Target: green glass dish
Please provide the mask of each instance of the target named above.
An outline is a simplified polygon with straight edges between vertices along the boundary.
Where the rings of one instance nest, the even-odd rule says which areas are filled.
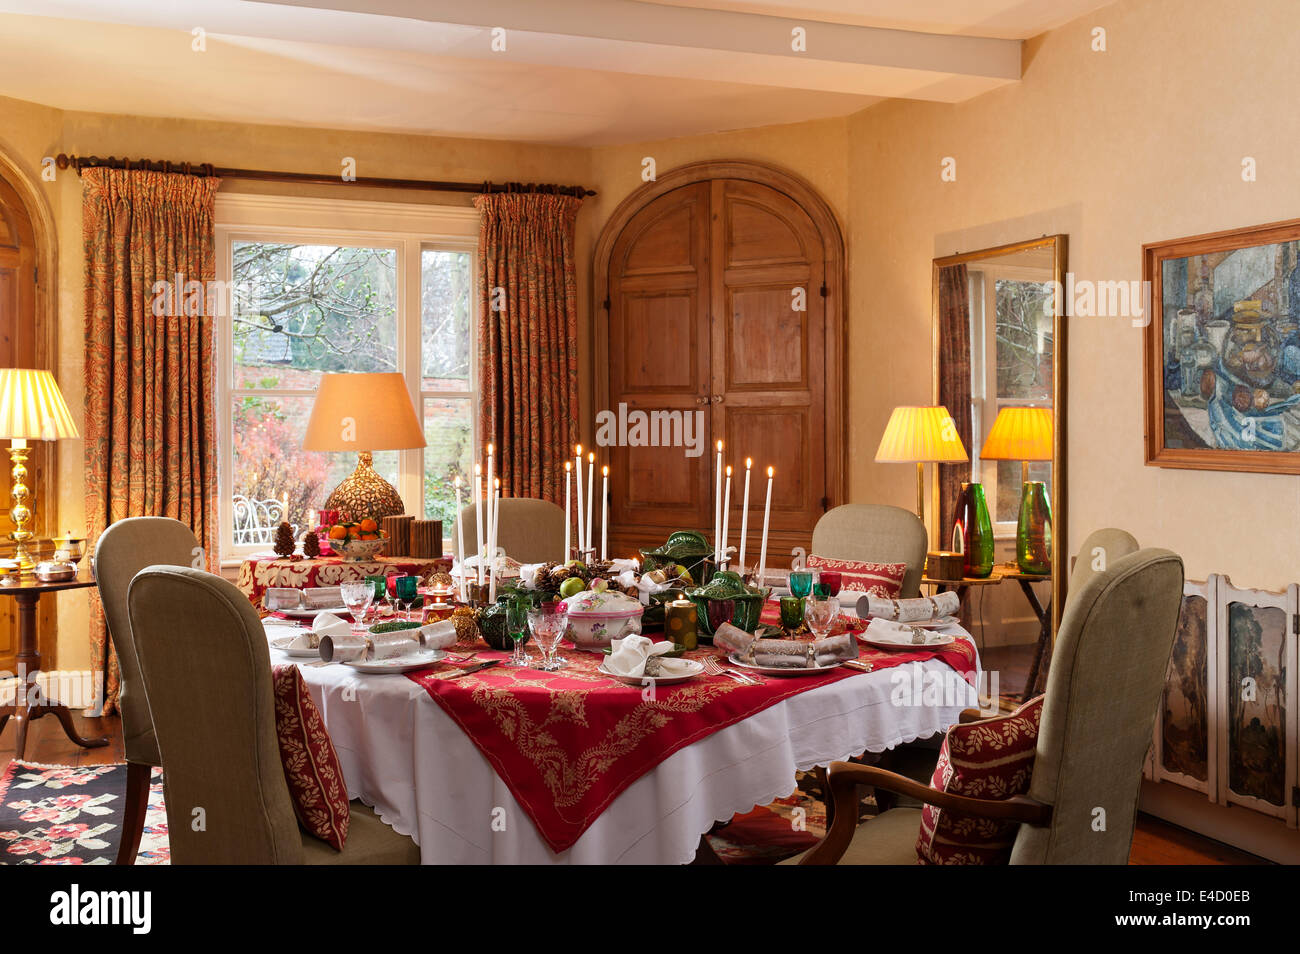
[[[696,605],[699,636],[711,639],[717,628],[725,621],[751,634],[757,627],[769,590],[746,586],[739,574],[733,571],[720,571],[714,575],[707,585],[686,590],[686,597]]]
[[[707,585],[713,574],[713,550],[704,534],[694,531],[679,531],[672,532],[664,545],[653,549],[641,549],[645,571],[679,565],[684,566],[695,583],[700,586]]]

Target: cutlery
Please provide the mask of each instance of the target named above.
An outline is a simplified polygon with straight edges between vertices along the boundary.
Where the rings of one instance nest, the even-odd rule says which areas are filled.
[[[444,677],[443,681],[451,681],[476,672],[499,665],[502,660],[488,660],[459,671],[454,674]]]
[[[475,656],[477,655],[477,651],[472,651],[468,653],[464,653],[446,652],[446,658],[450,659],[457,662],[467,662]]]
[[[761,682],[746,675],[721,666],[716,657],[710,656],[705,658],[703,663],[706,672],[712,675],[725,675],[741,684],[756,685],[761,685]]]

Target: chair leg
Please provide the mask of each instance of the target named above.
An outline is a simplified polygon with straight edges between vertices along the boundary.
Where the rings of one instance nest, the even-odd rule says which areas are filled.
[[[127,784],[121,841],[116,861],[117,865],[133,865],[138,850],[146,817],[152,769],[149,765],[131,762],[127,764]]]

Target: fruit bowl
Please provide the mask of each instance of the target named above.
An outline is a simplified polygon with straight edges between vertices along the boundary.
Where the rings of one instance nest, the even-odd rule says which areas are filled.
[[[334,540],[330,541],[333,550],[347,562],[359,562],[373,560],[385,546],[388,541],[382,539],[367,540],[355,539],[346,541]]]

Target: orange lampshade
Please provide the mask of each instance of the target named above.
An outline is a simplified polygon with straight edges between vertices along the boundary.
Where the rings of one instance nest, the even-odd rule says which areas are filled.
[[[993,460],[1051,460],[1053,456],[1053,414],[1050,408],[1024,407],[1004,407],[998,414],[981,451],[981,458]]]
[[[58,386],[51,372],[43,370],[0,368],[0,438],[35,440],[47,440],[77,438],[79,434]]]
[[[923,407],[902,406],[894,409],[875,456],[877,462],[942,462],[947,463],[968,461],[968,456],[948,410],[943,406]]]
[[[425,437],[410,397],[404,377],[398,373],[328,373],[322,375],[303,441],[303,449],[310,451],[365,451],[407,449],[427,446]]]

